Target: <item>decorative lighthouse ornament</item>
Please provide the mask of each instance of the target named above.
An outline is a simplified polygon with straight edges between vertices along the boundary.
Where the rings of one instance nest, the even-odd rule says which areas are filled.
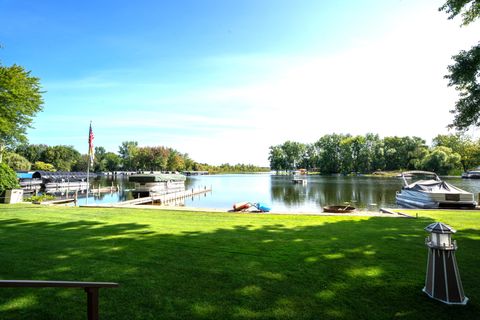
[[[426,239],[426,244],[428,248],[428,259],[425,286],[422,291],[432,298],[443,302],[447,304],[453,304],[466,305],[469,298],[465,297],[455,255],[457,247],[456,241],[452,242],[451,235],[457,231],[445,224],[438,222],[429,225],[424,229],[431,234]]]

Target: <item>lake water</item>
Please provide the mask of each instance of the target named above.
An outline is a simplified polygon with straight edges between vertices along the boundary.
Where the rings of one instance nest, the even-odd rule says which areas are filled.
[[[268,174],[227,174],[225,175],[212,175],[188,177],[186,183],[186,189],[212,187],[212,192],[185,200],[185,206],[199,208],[231,209],[233,204],[237,202],[263,202],[272,208],[276,212],[319,212],[324,205],[349,204],[361,209],[377,210],[382,207],[396,208],[395,193],[402,188],[403,183],[401,179],[357,176],[307,176],[307,185],[293,184],[291,176],[280,176]],[[88,203],[107,204],[132,199],[131,190],[133,186],[125,179],[110,180],[104,178],[93,183],[95,188],[99,185],[108,186],[112,184],[120,186],[120,192],[103,194],[89,197]],[[448,177],[442,179],[467,191],[474,193],[476,199],[480,189],[480,180],[465,179]],[[85,204],[85,198],[79,199],[79,204]]]

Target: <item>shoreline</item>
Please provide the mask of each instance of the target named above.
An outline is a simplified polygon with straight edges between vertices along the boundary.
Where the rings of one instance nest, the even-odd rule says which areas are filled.
[[[265,215],[281,215],[304,216],[344,216],[342,217],[353,216],[378,217],[383,217],[406,218],[405,214],[399,214],[394,211],[398,209],[386,209],[392,213],[376,211],[368,211],[364,210],[348,213],[338,213],[316,212],[278,212],[272,211],[268,212],[248,211],[229,211],[224,209],[212,208],[181,207],[175,206],[138,205],[122,206],[116,206],[111,204],[99,205],[91,205],[80,205],[79,208],[120,208],[139,209],[160,210],[183,211],[197,212],[214,213],[248,214]]]

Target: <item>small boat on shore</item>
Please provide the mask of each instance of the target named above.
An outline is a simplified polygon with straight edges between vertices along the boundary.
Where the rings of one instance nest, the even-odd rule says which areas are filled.
[[[323,207],[323,212],[332,213],[350,213],[355,211],[356,209],[355,207],[348,205],[330,205],[332,206],[327,206]]]
[[[270,212],[271,210],[271,208],[265,204],[263,203],[254,203],[253,206],[257,208],[260,212]]]
[[[426,171],[411,171],[403,173],[426,177],[426,180],[418,180],[409,184],[404,176],[404,185],[401,190],[396,195],[396,201],[400,206],[410,208],[422,208],[426,209],[435,208],[474,208],[477,204],[474,200],[473,194],[452,185],[441,180],[435,173]]]
[[[270,207],[263,203],[258,203],[242,202],[238,202],[240,203],[235,203],[233,206],[233,211],[236,212],[246,211],[249,212],[255,212],[255,209],[260,212],[268,212],[272,209]]]
[[[233,206],[233,210],[236,211],[240,211],[248,209],[252,206],[252,204],[248,202],[238,202],[240,203],[235,203]]]

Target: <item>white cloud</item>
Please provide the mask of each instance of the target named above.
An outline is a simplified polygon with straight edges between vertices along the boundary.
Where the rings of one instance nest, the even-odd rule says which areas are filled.
[[[230,110],[233,119],[255,125],[256,129],[237,135],[236,131],[214,142],[224,147],[234,140],[238,149],[255,149],[251,143],[244,143],[250,139],[263,148],[263,152],[257,149],[252,159],[265,164],[269,146],[290,139],[305,142],[312,142],[324,134],[336,132],[359,134],[370,132],[378,133],[383,136],[394,135],[415,135],[429,140],[438,134],[447,132],[446,126],[453,120],[450,112],[456,99],[456,94],[452,88],[447,88],[447,82],[443,77],[453,54],[476,43],[480,29],[476,26],[461,29],[454,23],[446,20],[443,16],[420,12],[398,20],[384,37],[333,56],[295,57],[290,61],[286,58],[282,70],[275,70],[275,77],[241,87],[206,91],[205,96],[220,98],[217,102],[228,106],[229,102],[244,107]]]

